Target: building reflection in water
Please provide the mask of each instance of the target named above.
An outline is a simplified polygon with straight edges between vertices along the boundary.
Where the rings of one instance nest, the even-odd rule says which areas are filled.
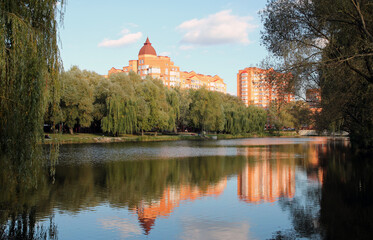
[[[147,236],[153,227],[155,223],[156,218],[161,217],[168,217],[175,210],[173,209],[177,207],[184,201],[193,201],[202,197],[209,196],[218,196],[222,194],[227,184],[227,178],[224,178],[216,184],[207,187],[207,189],[202,189],[201,187],[189,185],[183,185],[178,187],[172,186],[168,187],[165,189],[161,198],[159,201],[153,201],[150,203],[148,203],[143,200],[133,209],[132,208],[133,213],[137,214],[139,222],[144,231]]]
[[[272,202],[276,201],[279,197],[293,198],[295,191],[295,164],[283,160],[284,154],[280,152],[273,152],[266,149],[251,148],[247,148],[247,156],[254,156],[256,161],[249,161],[247,165],[237,177],[237,192],[239,199],[248,203]]]
[[[322,184],[323,180],[323,170],[319,163],[319,154],[326,151],[327,144],[327,138],[314,138],[312,143],[287,146],[285,145],[271,145],[264,147],[258,147],[238,149],[238,153],[246,156],[248,161],[246,166],[237,177],[237,192],[239,199],[248,203],[273,202],[282,197],[289,198],[293,198],[295,194],[295,176],[296,166],[305,168],[308,180]]]

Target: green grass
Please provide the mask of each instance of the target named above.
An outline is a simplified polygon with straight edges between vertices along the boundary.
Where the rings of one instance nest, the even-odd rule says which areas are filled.
[[[60,143],[64,144],[65,143],[99,143],[122,142],[136,142],[157,141],[166,141],[185,140],[189,140],[202,139],[198,136],[186,135],[156,135],[158,136],[144,135],[144,136],[124,134],[117,137],[108,136],[101,134],[74,133],[73,135],[69,134],[48,134],[52,139],[45,139],[45,143],[51,142],[51,141],[55,140]]]
[[[239,134],[235,135],[231,134],[207,134],[205,138],[200,137],[196,132],[193,136],[192,133],[176,135],[162,135],[158,134],[157,136],[147,134],[143,136],[139,135],[123,134],[116,137],[109,136],[101,134],[78,133],[72,134],[48,134],[52,139],[45,139],[45,143],[51,142],[54,140],[61,144],[72,143],[100,143],[123,142],[139,142],[162,141],[191,140],[213,139],[213,136],[217,136],[217,139],[231,139],[255,137],[292,136],[299,136],[294,132],[287,132],[282,131],[278,132],[265,132],[258,134]]]

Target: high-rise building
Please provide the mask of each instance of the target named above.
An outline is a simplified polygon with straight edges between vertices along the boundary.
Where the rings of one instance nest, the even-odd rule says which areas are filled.
[[[165,86],[170,87],[190,88],[197,89],[204,86],[211,91],[217,91],[226,93],[226,85],[223,80],[218,75],[212,76],[195,73],[194,71],[188,72],[181,72],[179,67],[174,65],[170,58],[166,56],[157,56],[156,52],[148,38],[140,50],[138,56],[138,60],[130,60],[129,65],[124,67],[121,69],[112,68],[108,71],[108,75],[121,72],[128,73],[131,71],[135,72],[140,75],[143,80],[147,75],[162,80]]]
[[[254,67],[250,67],[239,71],[237,75],[237,95],[245,104],[247,106],[252,104],[258,106],[265,108],[268,108],[271,102],[289,102],[295,100],[294,95],[286,92],[282,91],[282,87],[286,85],[285,82],[291,75],[288,74],[278,73],[271,69],[266,70]],[[282,83],[279,83],[278,79],[281,79]]]

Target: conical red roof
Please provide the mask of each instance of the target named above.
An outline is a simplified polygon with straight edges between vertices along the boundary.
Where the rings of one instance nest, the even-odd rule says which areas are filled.
[[[146,42],[145,42],[143,47],[140,50],[138,55],[142,55],[146,54],[153,55],[157,56],[155,49],[152,47],[150,42],[148,38],[147,38]]]

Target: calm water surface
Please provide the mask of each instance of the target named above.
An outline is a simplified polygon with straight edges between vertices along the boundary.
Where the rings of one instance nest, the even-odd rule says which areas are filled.
[[[311,138],[253,138],[235,140],[201,141],[65,145],[61,146],[59,160],[55,168],[38,167],[22,184],[17,184],[13,175],[4,167],[1,172],[0,221],[0,239],[31,239],[35,238],[66,239],[279,239],[371,239],[373,229],[373,168],[371,159],[355,158],[348,150],[349,142],[345,139]],[[22,175],[22,169],[16,175]]]

